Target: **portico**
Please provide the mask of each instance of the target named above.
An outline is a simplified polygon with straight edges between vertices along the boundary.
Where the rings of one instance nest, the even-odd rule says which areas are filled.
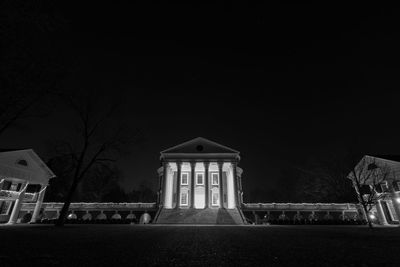
[[[51,178],[55,177],[54,173],[52,172],[32,149],[28,149],[24,150],[4,150],[0,151],[0,222],[6,222],[9,224],[15,224],[18,219],[20,210],[23,202],[35,202],[35,207],[31,216],[31,222],[35,223],[39,218],[45,192],[47,186]]]
[[[164,210],[210,209],[215,210],[221,209],[234,210],[241,207],[241,196],[242,190],[240,181],[242,171],[237,165],[240,159],[239,152],[232,149],[203,138],[199,137],[161,152],[160,160],[162,166],[158,169],[159,179],[158,202],[160,209],[160,214]]]
[[[163,184],[165,194],[162,199],[164,208],[194,208],[198,209],[209,208],[225,208],[232,209],[237,207],[237,194],[235,194],[234,163],[230,162],[203,162],[205,161],[195,162],[165,162],[162,171],[165,169],[165,180]],[[180,197],[177,199],[178,194]]]

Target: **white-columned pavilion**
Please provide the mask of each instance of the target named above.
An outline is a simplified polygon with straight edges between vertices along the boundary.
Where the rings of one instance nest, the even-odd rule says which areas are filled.
[[[35,223],[39,218],[45,192],[51,178],[55,177],[55,175],[32,149],[26,149],[24,150],[4,150],[0,151],[0,222],[5,222],[9,224],[14,224],[17,222],[21,208],[23,202],[35,203],[35,207],[31,215],[30,223]],[[34,190],[29,190],[30,185]]]
[[[160,179],[158,195],[158,201],[160,209],[158,222],[168,223],[169,222],[180,223],[179,219],[177,220],[163,220],[164,215],[169,212],[164,210],[180,210],[180,216],[187,210],[214,210],[214,214],[219,209],[225,209],[230,216],[235,217],[237,212],[241,215],[240,209],[242,202],[242,194],[241,179],[242,169],[237,166],[240,160],[239,152],[235,150],[203,138],[199,137],[161,152],[160,158],[162,165],[158,171]],[[195,221],[199,223],[203,221],[195,211],[191,211],[192,218],[197,217]],[[205,213],[203,217],[213,218],[212,211]],[[181,216],[184,221],[189,216]]]

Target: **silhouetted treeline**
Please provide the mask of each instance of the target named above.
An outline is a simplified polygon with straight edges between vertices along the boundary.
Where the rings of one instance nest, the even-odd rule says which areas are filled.
[[[143,183],[137,188],[129,192],[125,192],[121,187],[119,183],[121,176],[120,172],[115,166],[109,165],[99,165],[88,173],[87,178],[80,183],[72,199],[73,202],[156,202],[156,193],[147,185]],[[68,162],[68,157],[55,157],[48,161],[48,165],[58,177],[50,179],[50,183],[45,196],[45,201],[50,202],[63,202],[72,182],[70,162]]]
[[[361,154],[357,154],[349,151],[334,151],[308,158],[295,163],[290,163],[277,174],[278,178],[275,183],[273,183],[266,188],[263,185],[244,194],[245,202],[310,202],[335,203],[358,202],[356,193],[351,182],[347,177],[352,169],[361,158]]]

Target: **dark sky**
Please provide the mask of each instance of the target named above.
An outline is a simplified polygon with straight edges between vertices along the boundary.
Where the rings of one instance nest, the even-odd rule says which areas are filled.
[[[174,5],[160,4],[144,5],[102,4],[98,1],[92,5],[77,3],[56,7],[67,22],[69,28],[58,39],[63,52],[77,64],[65,84],[77,88],[93,88],[111,95],[122,94],[129,104],[128,116],[132,122],[144,132],[147,141],[134,149],[131,155],[119,162],[124,174],[123,185],[130,189],[145,179],[155,186],[157,179],[156,170],[159,165],[159,151],[199,136],[207,138],[241,151],[242,159],[240,165],[244,170],[245,201],[257,201],[268,200],[268,192],[275,187],[281,170],[295,164],[301,164],[309,158],[355,145],[364,152],[378,154],[398,154],[400,147],[398,142],[400,134],[398,101],[399,69],[399,9],[360,6],[280,5]],[[29,122],[27,127],[9,131],[1,142],[16,146],[32,147],[45,155],[45,142],[69,128],[61,118],[63,110],[57,110],[51,117]]]

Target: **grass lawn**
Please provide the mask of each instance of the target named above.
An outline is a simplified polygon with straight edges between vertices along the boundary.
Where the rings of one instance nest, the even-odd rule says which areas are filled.
[[[0,225],[0,266],[140,266],[381,266],[400,266],[400,227],[385,228],[381,227],[370,230],[365,226],[171,226],[151,225],[147,226],[137,225],[68,225],[61,229],[50,225],[26,225],[8,226]]]

